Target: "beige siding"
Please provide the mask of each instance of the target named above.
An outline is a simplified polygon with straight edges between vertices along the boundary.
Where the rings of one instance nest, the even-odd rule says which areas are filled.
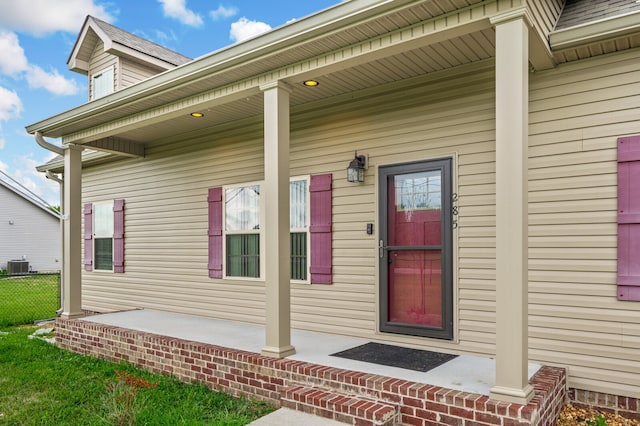
[[[292,285],[292,323],[295,328],[350,335],[420,347],[493,356],[495,338],[495,119],[493,63],[489,61],[455,70],[297,107],[292,114],[291,175],[334,173],[333,285]],[[569,367],[569,386],[636,396],[640,385],[640,304],[616,300],[616,136],[640,133],[640,50],[565,65],[550,71],[531,74],[530,112],[529,221],[530,356],[533,361]],[[85,201],[119,198],[126,199],[126,274],[84,273],[84,307],[99,311],[143,307],[258,323],[264,319],[264,283],[207,278],[207,188],[263,179],[262,124],[260,116],[205,132],[199,132],[182,141],[161,141],[148,147],[146,159],[127,160],[86,169],[83,185]],[[455,341],[451,342],[377,333],[377,237],[365,234],[366,222],[377,226],[377,166],[452,155],[455,161],[455,190],[459,195],[459,226],[455,234]],[[368,155],[370,164],[364,185],[347,184],[344,171],[355,150]]]
[[[300,107],[292,113],[291,175],[333,173],[334,253],[332,285],[292,285],[292,321],[294,327],[440,348],[492,356],[494,295],[493,290],[494,263],[483,251],[493,252],[494,151],[493,66],[491,61],[452,72],[450,80],[438,75],[388,87],[351,100],[349,96]],[[215,186],[263,179],[262,120],[258,117],[219,130],[213,135],[195,136],[182,142],[161,143],[148,148],[145,160],[126,160],[85,170],[83,186],[85,202],[124,197],[126,201],[126,274],[95,273],[84,273],[84,308],[100,311],[144,307],[260,323],[264,316],[264,284],[260,282],[209,279],[207,275],[207,188]],[[458,164],[461,213],[459,234],[460,250],[467,255],[460,263],[459,303],[459,343],[390,335],[377,335],[377,237],[365,234],[366,223],[377,223],[376,188],[377,165],[454,156]],[[355,149],[369,156],[370,165],[364,185],[346,183],[346,169]]]
[[[121,77],[120,84],[120,89],[124,88],[158,74],[162,71],[123,57],[120,57],[120,73]]]
[[[608,56],[560,67],[556,70],[532,75],[530,101],[530,274],[530,356],[534,361],[569,366],[569,386],[640,397],[640,362],[638,356],[640,344],[640,303],[622,302],[616,300],[617,240],[617,188],[616,137],[640,132],[638,117],[640,110],[640,51],[636,50],[627,53]]]
[[[93,91],[92,82],[93,84],[92,76],[97,73],[99,73],[109,67],[113,67],[114,71],[113,75],[114,79],[114,90],[119,90],[120,71],[118,66],[119,58],[113,55],[104,52],[104,43],[101,41],[96,44],[93,55],[92,55],[89,63],[88,82],[89,93],[88,97],[91,101]]]

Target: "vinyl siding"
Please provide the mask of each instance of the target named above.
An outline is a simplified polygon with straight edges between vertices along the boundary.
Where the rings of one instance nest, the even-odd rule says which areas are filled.
[[[58,218],[8,189],[0,185],[0,268],[6,268],[7,261],[14,260],[21,260],[24,255],[32,271],[58,271],[62,268],[61,247],[61,233],[60,222]]]
[[[292,323],[294,328],[342,334],[445,351],[493,356],[495,335],[495,117],[493,61],[480,63],[293,108],[291,123],[291,175],[333,173],[333,285],[292,285]],[[529,249],[530,361],[569,367],[569,386],[637,397],[640,378],[637,350],[640,346],[640,304],[616,300],[616,137],[640,133],[639,111],[640,87],[640,51],[635,50],[560,66],[553,70],[530,74]],[[183,140],[173,139],[149,145],[145,159],[129,159],[84,170],[83,203],[123,197],[126,201],[126,274],[84,273],[83,308],[100,311],[142,307],[257,323],[264,321],[264,286],[263,282],[209,279],[207,267],[207,188],[263,179],[262,117],[257,117],[217,128],[210,133],[196,132]],[[454,232],[455,336],[454,342],[377,333],[377,236],[365,234],[367,222],[379,230],[376,181],[377,166],[452,156],[454,160],[454,191],[459,194],[458,229]],[[364,185],[346,183],[346,167],[355,150],[370,158]]]
[[[640,304],[616,300],[617,240],[617,184],[616,141],[619,136],[640,133],[640,123],[637,119],[640,105],[640,51],[636,50],[562,66],[553,71],[532,74],[530,98],[529,245],[530,358],[538,362],[569,366],[568,386],[573,387],[639,397],[640,362],[636,353],[640,347]]]
[[[123,57],[119,58],[121,78],[120,83],[120,89],[123,89],[131,85],[158,74],[162,71],[131,60]]]
[[[291,175],[333,173],[333,285],[292,284],[292,324],[296,328],[359,336],[467,352],[492,356],[494,318],[483,314],[494,309],[493,278],[495,264],[483,258],[482,247],[494,251],[495,240],[478,238],[476,230],[489,223],[489,234],[493,234],[494,143],[493,66],[491,61],[447,73],[436,75],[365,92],[354,100],[347,96],[294,108],[291,126]],[[217,129],[214,135],[196,134],[184,141],[165,141],[148,147],[145,160],[126,160],[85,169],[83,185],[84,203],[123,197],[127,206],[125,216],[126,273],[122,275],[94,273],[84,273],[84,308],[98,311],[144,307],[257,323],[264,320],[264,282],[209,279],[207,267],[207,188],[263,179],[262,118],[258,117]],[[459,164],[458,174],[466,182],[459,187],[461,211],[471,211],[459,221],[484,221],[468,228],[460,226],[460,247],[475,246],[456,274],[461,276],[459,311],[461,326],[458,343],[390,335],[377,335],[377,237],[365,233],[367,223],[377,224],[375,176],[377,165],[453,156]],[[368,155],[370,165],[363,185],[346,183],[346,167],[355,149]]]

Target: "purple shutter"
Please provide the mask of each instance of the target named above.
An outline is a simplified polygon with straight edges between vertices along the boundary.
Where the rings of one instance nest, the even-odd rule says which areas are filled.
[[[332,278],[332,175],[330,174],[310,176],[310,243],[311,249],[310,262],[311,284],[332,284]]]
[[[618,299],[640,301],[640,136],[618,138],[618,282]]]
[[[120,199],[121,200],[114,200],[113,208],[114,216],[114,232],[113,236],[114,252],[114,260],[113,265],[115,273],[124,273],[124,200]]]
[[[209,257],[208,261],[209,277],[214,278],[222,278],[222,269],[223,261],[222,254],[223,248],[222,225],[222,187],[209,188],[208,199],[208,247]]]
[[[84,204],[84,212],[83,210],[84,218],[84,260],[83,260],[85,271],[92,271],[93,267],[92,263],[93,257],[92,258],[93,253],[92,224],[92,203]]]

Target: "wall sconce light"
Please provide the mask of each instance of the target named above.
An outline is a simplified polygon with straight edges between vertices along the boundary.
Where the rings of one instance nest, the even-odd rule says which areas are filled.
[[[354,159],[350,161],[347,171],[347,181],[350,182],[359,183],[364,182],[364,175],[366,167],[366,155],[358,155],[356,150]]]

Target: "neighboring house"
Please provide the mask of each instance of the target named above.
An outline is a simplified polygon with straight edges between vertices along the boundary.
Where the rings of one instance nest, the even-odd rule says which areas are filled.
[[[267,325],[265,354],[282,358],[293,352],[289,338],[289,318],[292,328],[354,336],[433,350],[497,358],[497,377],[492,398],[526,403],[533,393],[526,379],[527,361],[568,368],[568,388],[604,398],[608,395],[640,398],[640,205],[640,3],[634,1],[490,0],[371,1],[353,0],[189,62],[170,61],[129,34],[120,49],[105,23],[88,17],[72,53],[69,66],[88,74],[93,88],[104,76],[104,64],[112,64],[100,98],[26,127],[46,147],[42,137],[61,137],[65,148],[48,147],[65,156],[38,169],[65,173],[68,250],[77,254],[66,259],[64,318],[80,315],[83,309],[97,312],[149,308]],[[123,84],[132,63],[150,71],[160,60],[168,70],[156,76],[140,73],[138,83]],[[364,182],[347,182],[347,166],[362,160]],[[81,161],[81,148],[93,149]]]
[[[58,214],[51,210],[45,205],[14,186],[0,179],[0,269],[7,269],[8,261],[19,261],[17,272],[26,270],[31,271],[58,271],[62,268],[61,255],[61,247],[60,218]]]

